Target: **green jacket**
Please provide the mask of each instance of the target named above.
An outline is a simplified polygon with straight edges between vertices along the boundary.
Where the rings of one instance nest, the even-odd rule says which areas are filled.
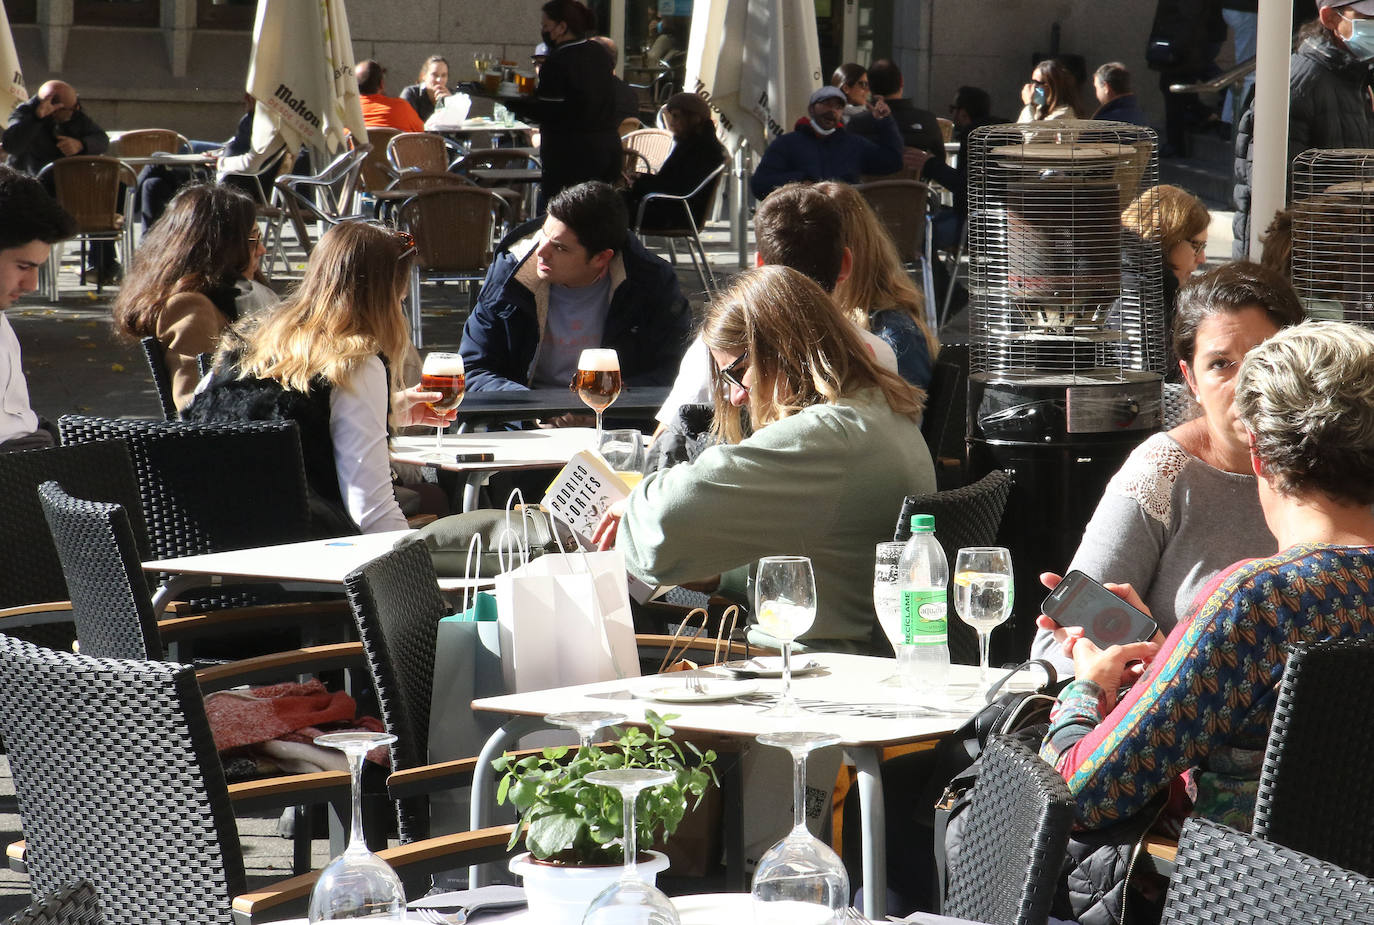
[[[739,444],[711,447],[696,459],[649,476],[630,496],[619,531],[618,545],[631,572],[652,583],[667,584],[700,579],[753,563],[766,555],[803,555],[811,557],[819,596],[815,624],[800,640],[823,651],[831,641],[846,651],[868,651],[876,619],[872,599],[875,545],[891,537],[904,495],[935,491],[933,463],[916,422],[892,412],[877,390],[868,390],[831,404],[816,405],[767,426]]]

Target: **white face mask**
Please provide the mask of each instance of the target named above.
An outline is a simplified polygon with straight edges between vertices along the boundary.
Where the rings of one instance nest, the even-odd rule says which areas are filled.
[[[829,129],[824,129],[813,120],[812,119],[811,126],[816,134],[824,137],[833,134],[836,130],[836,126]]]

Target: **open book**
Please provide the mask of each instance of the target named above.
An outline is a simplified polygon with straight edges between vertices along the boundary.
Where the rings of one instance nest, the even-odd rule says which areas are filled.
[[[610,507],[628,496],[631,489],[596,452],[585,450],[575,454],[552,481],[541,503],[557,520],[569,528],[583,549],[593,549],[592,537],[601,518]],[[628,590],[636,602],[643,603],[661,596],[670,587],[649,585],[627,571]]]

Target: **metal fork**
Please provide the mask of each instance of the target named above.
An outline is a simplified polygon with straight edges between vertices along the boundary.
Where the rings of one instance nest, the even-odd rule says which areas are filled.
[[[849,906],[843,912],[843,921],[860,922],[870,922],[862,912],[853,906]]]
[[[442,912],[437,909],[422,907],[407,909],[408,915],[415,916],[421,921],[435,925],[464,925],[467,920],[467,912],[459,908],[451,913]]]

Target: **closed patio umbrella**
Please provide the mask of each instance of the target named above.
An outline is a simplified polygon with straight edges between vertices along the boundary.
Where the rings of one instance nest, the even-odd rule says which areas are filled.
[[[2,110],[6,113],[18,104],[26,101],[28,97],[8,18],[4,9],[3,0],[0,0],[0,64],[7,84],[8,94],[8,104]]]
[[[344,0],[261,0],[257,10],[253,48],[246,89],[258,101],[253,133],[253,148],[261,152],[284,144],[293,152],[303,145],[318,153],[318,164],[345,148],[345,130],[365,141],[366,133],[354,71],[355,62]]]

